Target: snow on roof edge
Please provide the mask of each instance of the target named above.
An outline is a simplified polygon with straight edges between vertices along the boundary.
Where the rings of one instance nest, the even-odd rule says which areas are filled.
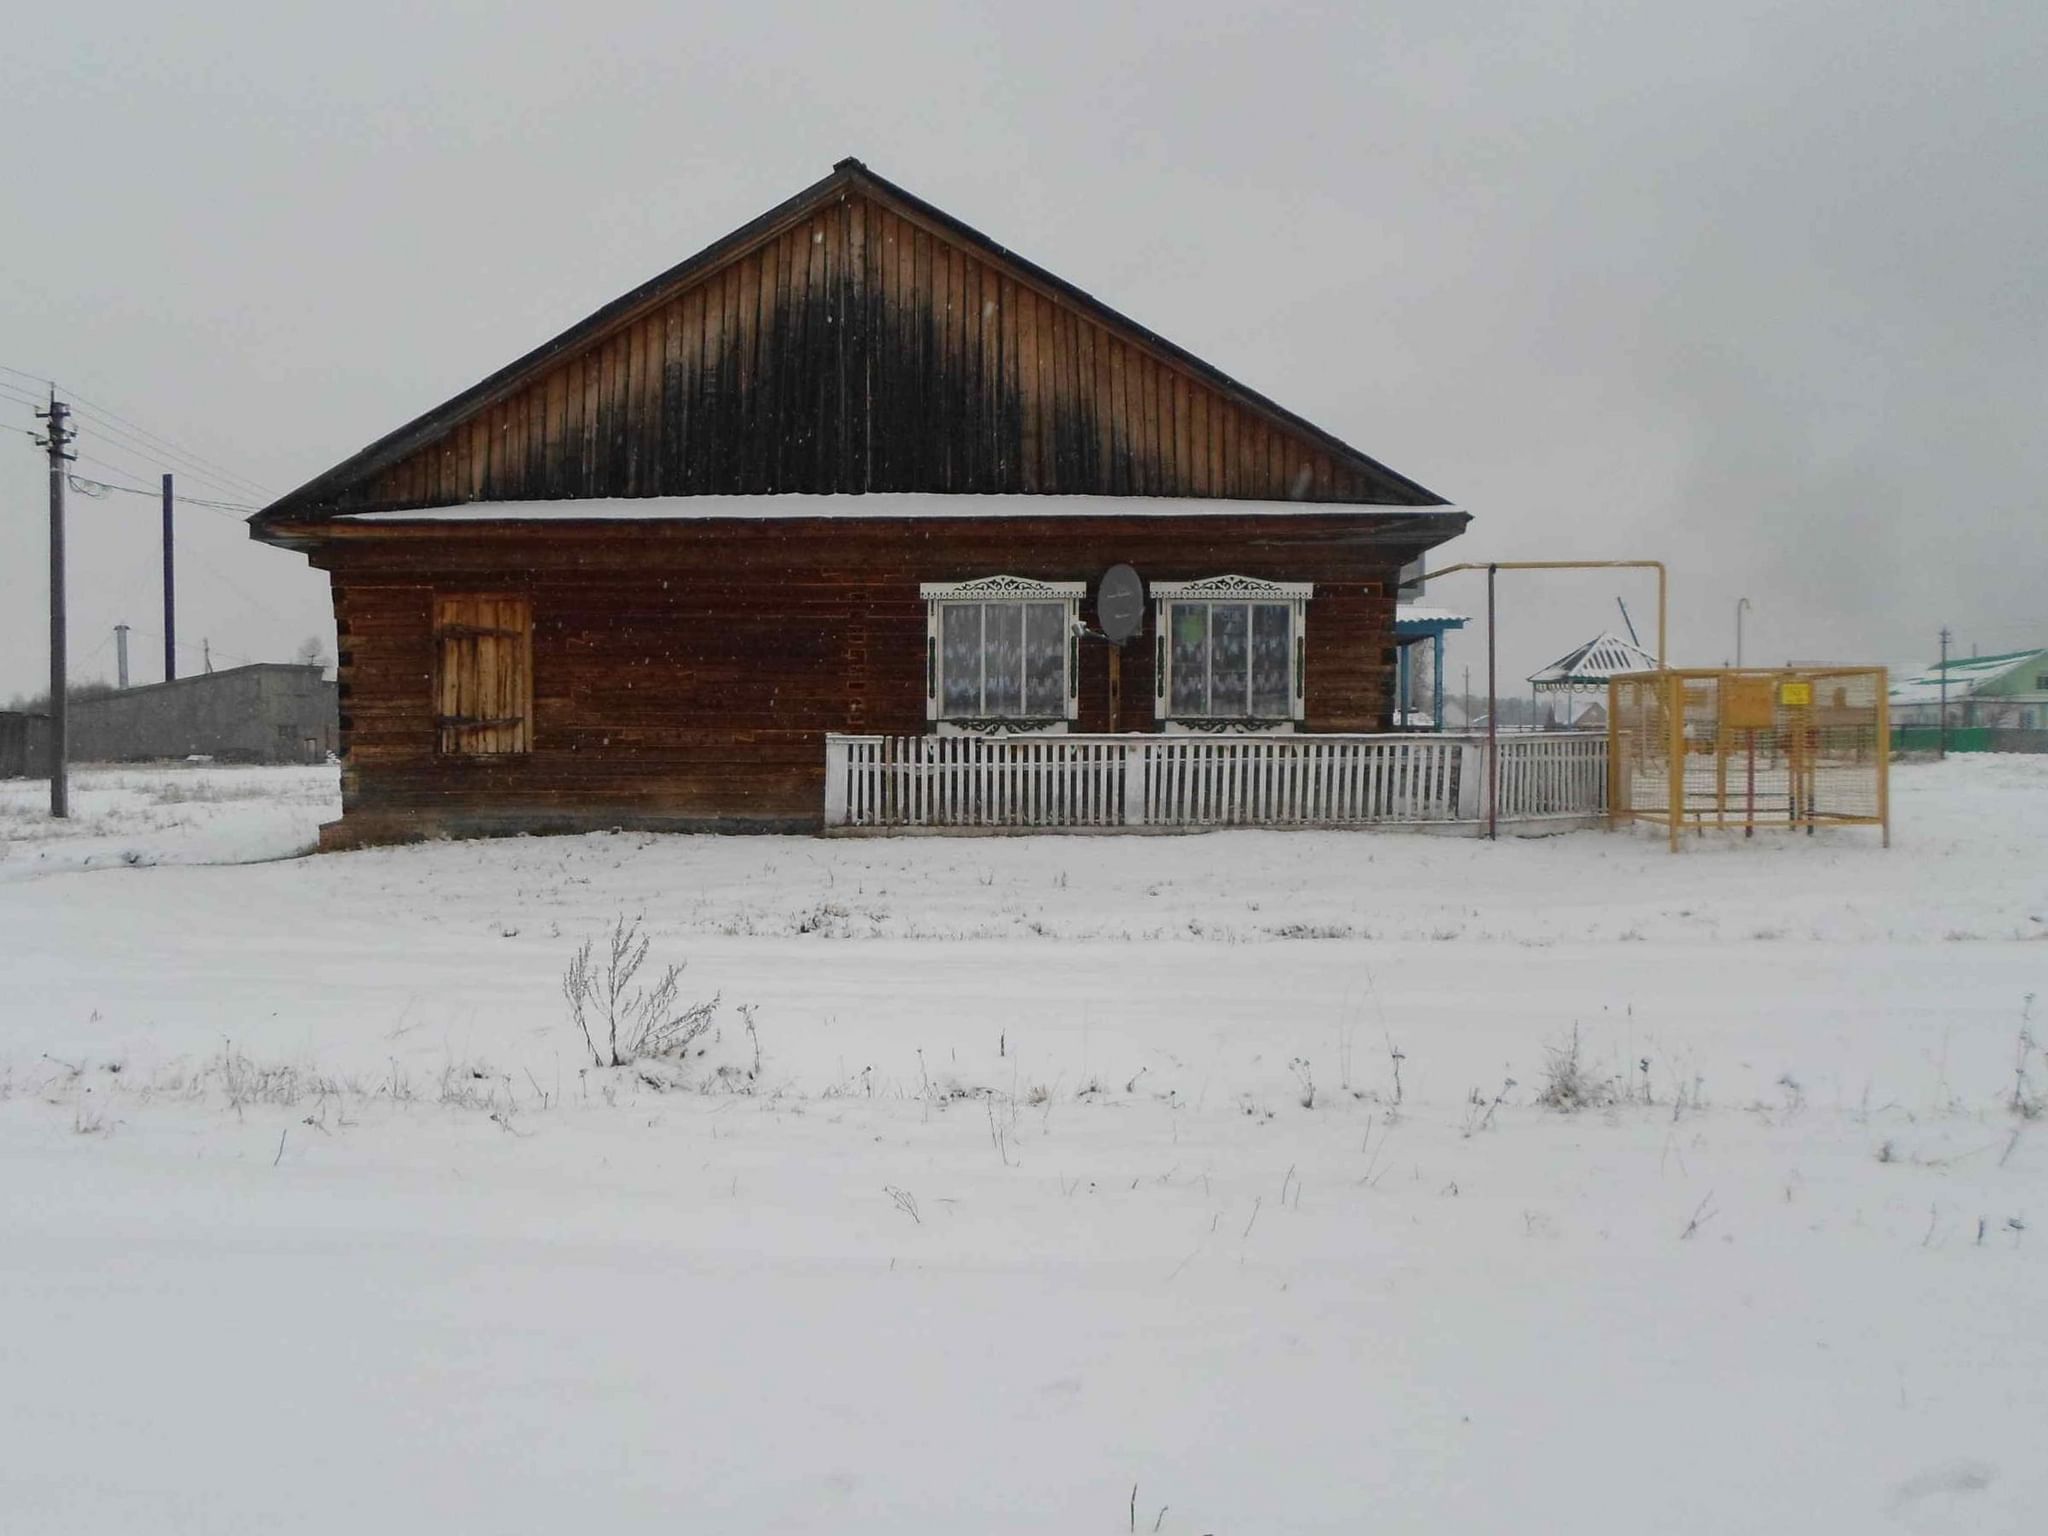
[[[1914,674],[1898,678],[1888,690],[1892,705],[1940,703],[1944,675],[1947,681],[1947,695],[1951,703],[1975,696],[1979,691],[2048,654],[2048,647],[2033,650],[2002,653],[1987,657],[1951,657],[1945,672],[1940,664],[1928,664]]]
[[[1134,516],[1160,517],[1457,514],[1464,510],[1449,504],[1425,505],[1334,502],[1282,502],[1181,498],[1016,495],[869,493],[857,495],[787,495],[603,498],[550,501],[473,502],[440,507],[337,514],[337,520],[356,523],[531,521],[873,520],[1013,517],[1068,518]]]
[[[1439,623],[1448,625],[1461,626],[1469,621],[1470,616],[1445,608],[1425,604],[1399,603],[1396,609],[1396,623]]]

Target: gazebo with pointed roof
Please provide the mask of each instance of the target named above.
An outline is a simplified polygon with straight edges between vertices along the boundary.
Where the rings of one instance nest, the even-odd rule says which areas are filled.
[[[1573,692],[1605,689],[1610,678],[1626,673],[1658,670],[1658,660],[1635,643],[1609,632],[1604,632],[1528,677],[1535,692]]]

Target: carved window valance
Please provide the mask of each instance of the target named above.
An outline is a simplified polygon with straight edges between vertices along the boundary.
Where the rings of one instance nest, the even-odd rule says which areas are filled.
[[[1078,606],[1087,589],[1085,582],[1059,582],[1000,574],[963,581],[920,584],[927,607],[926,716],[938,729],[1013,732],[1061,730],[1078,714]]]
[[[1192,580],[1154,582],[1150,591],[1156,606],[1155,712],[1165,728],[1206,730],[1289,729],[1304,718],[1305,611],[1313,585],[1226,574]]]

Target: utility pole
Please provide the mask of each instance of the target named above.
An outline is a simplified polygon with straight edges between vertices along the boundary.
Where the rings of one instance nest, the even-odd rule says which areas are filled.
[[[118,687],[124,691],[129,687],[128,638],[130,626],[122,622],[114,627],[117,652],[117,667]]]
[[[1939,632],[1940,648],[1939,686],[1940,690],[1938,743],[1938,757],[1945,761],[1948,738],[1948,655],[1952,632],[1945,624]]]
[[[51,772],[50,813],[53,819],[68,819],[68,724],[64,530],[66,475],[65,464],[76,456],[64,451],[73,434],[67,426],[68,407],[57,399],[52,385],[48,411],[36,411],[37,418],[48,422],[47,435],[39,440],[49,457],[50,665]]]
[[[165,472],[162,476],[162,544],[164,681],[170,681],[176,678],[175,637],[175,598],[173,536],[173,476]]]

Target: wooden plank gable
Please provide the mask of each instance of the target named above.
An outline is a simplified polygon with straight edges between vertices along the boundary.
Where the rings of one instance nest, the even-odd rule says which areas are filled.
[[[832,178],[257,515],[253,531],[336,513],[481,501],[720,494],[908,492],[1084,494],[1441,505],[1442,500],[859,166],[844,161]]]

